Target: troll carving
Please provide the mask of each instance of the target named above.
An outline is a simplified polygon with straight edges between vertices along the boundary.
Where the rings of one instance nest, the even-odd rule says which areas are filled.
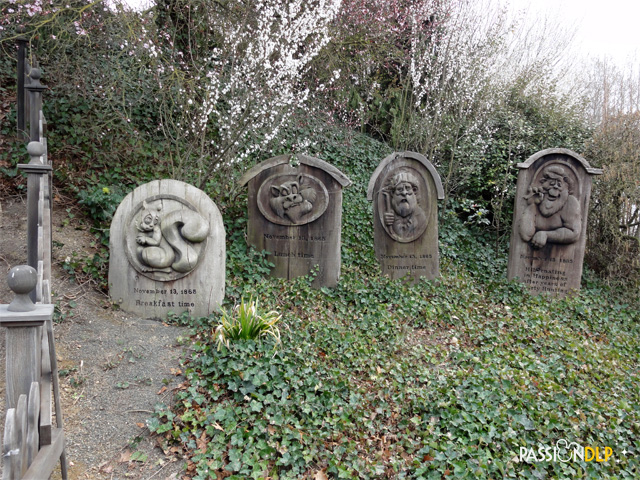
[[[280,217],[284,219],[288,218],[293,224],[297,224],[304,216],[313,210],[313,205],[316,200],[317,194],[314,188],[310,187],[303,188],[304,177],[300,174],[295,181],[290,181],[277,185],[271,185],[271,192],[272,196],[269,202],[272,210]]]

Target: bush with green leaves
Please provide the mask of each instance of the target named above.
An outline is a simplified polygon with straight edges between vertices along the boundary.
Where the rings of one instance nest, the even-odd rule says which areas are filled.
[[[518,170],[516,164],[526,161],[531,155],[548,148],[566,148],[582,154],[592,130],[585,118],[584,105],[571,95],[563,94],[553,81],[539,80],[532,85],[528,78],[517,78],[511,84],[494,87],[505,91],[495,91],[496,99],[486,116],[482,142],[478,143],[476,139],[462,139],[455,145],[448,143],[445,148],[446,153],[440,169],[449,194],[456,197],[463,196],[477,206],[475,211],[486,210],[484,218],[488,220],[498,238],[510,234]]]
[[[640,146],[640,113],[612,115],[604,120],[589,143],[586,154],[587,158],[595,164],[604,166],[604,174],[594,178],[592,197],[587,234],[588,238],[586,260],[593,269],[609,280],[616,281],[622,279],[631,286],[640,284],[640,207],[640,188],[638,182],[640,175],[640,158],[637,151]]]

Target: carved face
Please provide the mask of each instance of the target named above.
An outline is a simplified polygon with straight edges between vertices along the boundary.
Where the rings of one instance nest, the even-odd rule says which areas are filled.
[[[285,182],[280,185],[272,185],[271,188],[272,197],[270,203],[272,209],[280,218],[287,218],[296,225],[302,218],[302,217],[312,211],[314,203],[316,199],[316,192],[312,187],[301,188],[305,178],[301,175],[296,180]]]
[[[417,206],[417,200],[416,195],[417,189],[417,185],[413,184],[408,181],[402,181],[396,185],[392,191],[391,202],[392,207],[396,214],[404,218],[412,214]]]
[[[299,193],[300,187],[298,181],[290,181],[278,186],[271,186],[273,196],[277,198],[277,201],[285,211],[301,203],[304,199]]]
[[[544,172],[541,184],[545,196],[539,205],[539,212],[545,217],[549,217],[559,212],[565,205],[569,196],[569,187],[566,177],[560,167],[546,169],[548,170]]]
[[[138,225],[138,229],[143,232],[153,231],[156,226],[158,225],[160,218],[161,205],[158,206],[157,209],[149,208],[145,201],[143,203],[143,210],[141,216],[141,220]]]

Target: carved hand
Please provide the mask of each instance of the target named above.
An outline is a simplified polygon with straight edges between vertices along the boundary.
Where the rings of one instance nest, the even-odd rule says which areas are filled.
[[[147,242],[147,237],[141,234],[136,237],[136,242],[140,245],[145,245]]]
[[[530,243],[533,248],[541,248],[545,246],[547,242],[547,232],[545,231],[540,231],[536,232],[532,239]]]
[[[384,215],[384,220],[386,225],[389,226],[393,224],[395,220],[395,214],[392,212],[386,212]]]
[[[523,197],[527,202],[530,205],[534,203],[536,204],[540,204],[544,197],[544,192],[542,187],[528,187],[528,194]]]

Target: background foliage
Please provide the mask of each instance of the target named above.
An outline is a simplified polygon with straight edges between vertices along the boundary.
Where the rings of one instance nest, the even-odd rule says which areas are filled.
[[[606,159],[606,167],[604,175],[595,182],[594,195],[595,201],[590,213],[588,234],[589,248],[588,258],[591,265],[608,278],[625,279],[637,285],[640,266],[640,211],[637,207],[640,203],[640,158],[639,154],[640,138],[640,118],[637,112],[608,117],[601,123],[591,139],[587,153],[591,158]]]

